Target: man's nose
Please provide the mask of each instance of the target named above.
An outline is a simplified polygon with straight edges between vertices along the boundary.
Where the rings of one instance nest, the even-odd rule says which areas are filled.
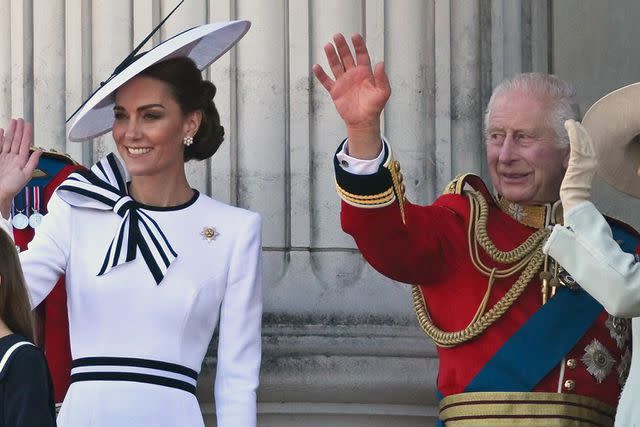
[[[516,143],[514,138],[512,134],[508,133],[505,137],[501,146],[499,156],[499,162],[509,162],[513,160],[515,156],[517,149]]]

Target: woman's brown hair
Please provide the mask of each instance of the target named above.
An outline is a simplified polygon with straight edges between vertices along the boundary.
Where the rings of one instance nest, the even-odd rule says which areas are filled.
[[[15,244],[5,231],[0,230],[0,317],[11,331],[23,336],[33,343],[34,341],[34,325],[30,303],[20,262]]]

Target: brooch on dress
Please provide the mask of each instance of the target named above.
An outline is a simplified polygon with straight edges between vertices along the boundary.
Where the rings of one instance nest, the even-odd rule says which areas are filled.
[[[203,228],[203,230],[200,234],[203,238],[203,239],[208,241],[209,242],[213,241],[214,240],[220,235],[215,228],[216,227],[208,226]]]

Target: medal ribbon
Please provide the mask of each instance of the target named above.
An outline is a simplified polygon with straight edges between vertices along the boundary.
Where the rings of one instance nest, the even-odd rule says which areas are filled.
[[[28,217],[29,217],[29,210],[31,206],[31,196],[30,189],[28,186],[24,188],[25,202],[25,210],[24,214]]]
[[[136,259],[139,248],[146,264],[158,285],[164,277],[168,268],[178,255],[173,249],[155,220],[141,209],[139,204],[128,195],[127,176],[122,165],[112,152],[93,166],[90,171],[81,171],[73,173],[56,189],[56,193],[65,201],[74,207],[104,210],[112,210],[122,218],[115,235],[109,246],[98,276],[108,273],[114,267]]]
[[[40,188],[39,186],[35,186],[34,188],[33,186],[33,201],[32,212],[38,212],[39,214],[40,208]]]

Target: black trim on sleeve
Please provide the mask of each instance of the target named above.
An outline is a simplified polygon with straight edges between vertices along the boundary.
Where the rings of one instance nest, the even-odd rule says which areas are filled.
[[[347,172],[340,165],[337,156],[346,142],[346,138],[339,146],[334,157],[334,165],[336,181],[337,185],[343,190],[348,193],[360,196],[375,196],[386,192],[393,187],[393,182],[390,171],[384,165],[388,162],[389,156],[389,151],[387,144],[383,143],[384,156],[383,161],[376,173],[369,175],[358,175]]]

